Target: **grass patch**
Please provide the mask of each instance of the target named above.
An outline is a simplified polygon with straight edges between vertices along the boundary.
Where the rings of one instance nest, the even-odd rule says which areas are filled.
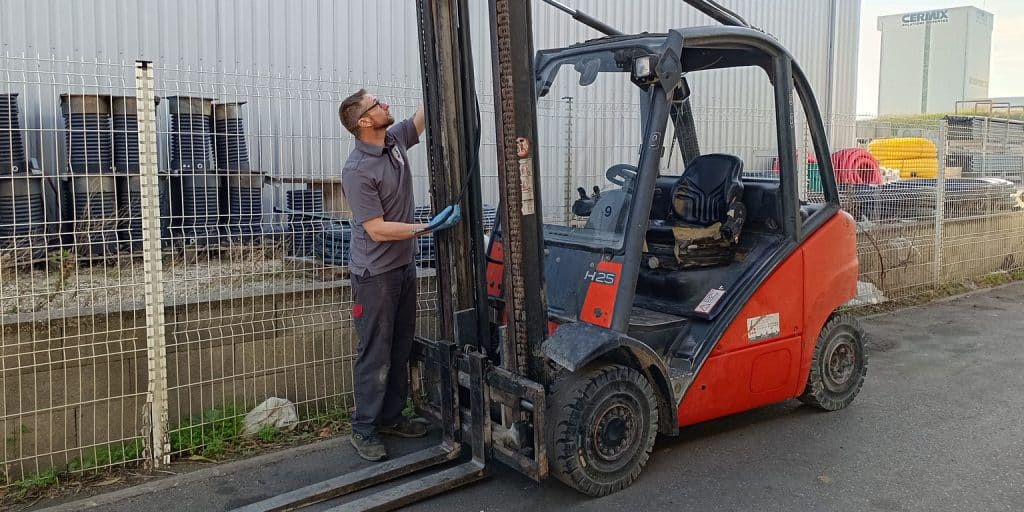
[[[78,472],[96,468],[103,467],[125,462],[138,460],[143,452],[143,444],[141,440],[136,440],[128,444],[120,443],[104,447],[96,447],[89,450],[85,456],[74,459],[69,463],[67,468],[69,472]]]
[[[986,286],[997,286],[1011,281],[1012,277],[1007,273],[993,273],[982,276],[977,280],[978,284]]]
[[[322,410],[318,408],[309,411],[300,417],[300,423],[303,427],[294,434],[298,439],[321,438],[326,438],[336,435],[349,433],[351,429],[351,417],[349,409],[340,399]]]
[[[234,406],[229,406],[224,408],[208,410],[201,415],[190,419],[171,432],[170,439],[172,451],[184,456],[197,455],[208,457],[217,457],[225,454],[229,448],[241,437],[244,424],[245,412]]]
[[[350,419],[350,414],[348,409],[345,405],[336,403],[323,410],[314,410],[305,416],[304,420],[321,423],[347,423]]]
[[[262,425],[255,437],[264,443],[272,443],[280,440],[284,433],[279,429],[271,425]]]
[[[39,494],[51,487],[59,483],[57,472],[54,467],[17,481],[12,482],[11,486],[13,490],[12,497],[17,500],[25,499]]]
[[[261,427],[254,436],[242,436],[246,410],[233,405],[209,410],[182,423],[170,433],[171,448],[175,459],[189,459],[213,462],[226,455],[245,457],[282,447],[303,444],[350,433],[350,410],[340,399],[327,407],[313,407],[300,417],[300,421],[294,430],[284,430],[269,425]],[[137,476],[129,471],[128,475],[111,466],[137,467],[144,450],[142,439],[85,450],[82,456],[73,460],[66,466],[54,467],[17,481],[9,482],[4,472],[0,471],[0,511],[10,504],[23,503],[60,494],[64,487],[70,488],[87,486],[98,478],[122,478],[128,481]],[[21,435],[32,432],[24,425],[19,431],[9,434],[5,440],[7,445],[14,445]]]

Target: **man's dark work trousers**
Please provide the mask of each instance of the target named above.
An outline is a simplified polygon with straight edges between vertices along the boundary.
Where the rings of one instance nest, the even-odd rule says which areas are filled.
[[[414,336],[417,310],[416,271],[415,264],[409,264],[375,276],[352,276],[354,299],[353,313],[355,329],[358,336],[358,350],[354,370],[354,393],[356,408],[352,423],[353,431],[366,435],[374,434],[378,426],[396,424],[400,419],[408,396],[408,364]]]

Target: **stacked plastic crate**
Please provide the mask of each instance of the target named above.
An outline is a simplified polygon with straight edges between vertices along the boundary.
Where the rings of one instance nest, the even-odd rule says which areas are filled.
[[[12,264],[18,266],[30,264],[45,257],[48,246],[43,190],[43,180],[42,175],[29,171],[21,125],[17,93],[0,94],[0,254],[4,265]]]
[[[171,153],[169,174],[170,210],[169,228],[173,245],[202,248],[214,248],[219,246],[221,241],[221,177],[215,172],[214,161],[213,99],[200,97],[173,96],[167,98],[169,104]]]
[[[95,94],[62,94],[59,99],[65,127],[65,147],[68,173],[62,175],[64,204],[64,219],[66,223],[66,240],[79,259],[86,260],[103,260],[115,257],[119,254],[117,178],[127,174],[115,166],[113,154],[114,148],[110,96]]]
[[[242,108],[246,102],[230,102],[214,104],[214,136],[217,170],[222,176],[222,186],[225,192],[226,199],[221,206],[224,220],[224,228],[231,243],[256,241],[265,233],[262,210],[264,173],[251,169],[246,138],[245,123]]]

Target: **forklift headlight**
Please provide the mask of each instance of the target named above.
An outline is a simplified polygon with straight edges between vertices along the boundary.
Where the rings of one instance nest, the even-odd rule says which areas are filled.
[[[633,78],[639,80],[649,80],[653,75],[653,65],[651,56],[644,56],[634,59],[633,68]]]

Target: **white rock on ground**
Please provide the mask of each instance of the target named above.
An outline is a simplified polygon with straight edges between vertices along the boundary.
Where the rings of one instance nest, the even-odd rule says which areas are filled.
[[[255,407],[245,417],[243,435],[255,435],[265,424],[277,428],[291,429],[298,421],[295,404],[288,400],[277,397],[271,397]]]
[[[846,306],[854,306],[883,303],[887,300],[882,291],[873,284],[868,282],[858,281],[857,286],[857,296],[848,302]]]

